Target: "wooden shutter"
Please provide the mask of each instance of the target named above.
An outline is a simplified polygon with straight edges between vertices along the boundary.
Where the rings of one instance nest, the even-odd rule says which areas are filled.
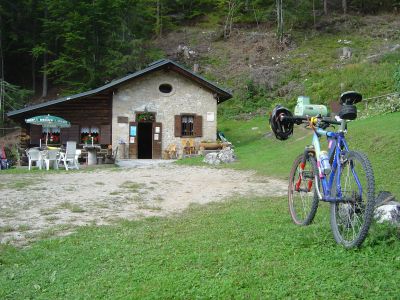
[[[31,125],[30,128],[30,144],[35,144],[39,145],[40,144],[40,140],[42,135],[42,126],[36,125]]]
[[[182,123],[181,116],[179,115],[175,115],[175,137],[181,137],[182,135]]]
[[[201,137],[203,136],[202,131],[203,122],[202,121],[202,116],[198,115],[197,115],[195,116],[194,117],[194,136],[197,137]]]
[[[111,125],[101,125],[100,128],[100,144],[111,144]]]
[[[162,123],[156,122],[154,122],[153,125],[153,149],[152,158],[155,159],[161,159],[162,157]],[[158,130],[155,129],[158,128]]]

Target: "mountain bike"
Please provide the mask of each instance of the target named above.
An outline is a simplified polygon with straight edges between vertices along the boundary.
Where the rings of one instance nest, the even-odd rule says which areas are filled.
[[[312,145],[306,146],[304,152],[295,159],[289,176],[288,197],[288,202],[290,214],[294,223],[301,226],[311,224],[317,212],[319,201],[330,202],[330,224],[335,241],[347,248],[359,247],[365,239],[372,221],[375,203],[375,185],[373,172],[371,164],[366,155],[358,151],[350,150],[345,138],[347,131],[347,121],[356,119],[357,110],[354,104],[362,100],[361,94],[354,92],[346,92],[341,95],[342,108],[339,114],[338,120],[319,116],[312,117],[302,116],[293,116],[290,111],[280,106],[276,107],[270,119],[271,127],[278,139],[285,140],[293,133],[293,124],[299,125],[304,123],[313,130]],[[329,152],[321,151],[320,138],[327,138]],[[336,125],[340,126],[337,131],[331,131],[327,129]]]

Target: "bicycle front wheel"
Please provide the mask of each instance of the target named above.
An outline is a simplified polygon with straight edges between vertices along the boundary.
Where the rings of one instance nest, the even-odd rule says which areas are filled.
[[[316,162],[314,156],[308,154],[305,159],[303,154],[298,156],[294,162],[290,173],[288,191],[288,204],[291,217],[293,221],[296,225],[309,225],[314,219],[318,206],[319,198],[316,189],[318,182],[318,171]],[[302,166],[303,162],[305,166]]]
[[[375,185],[373,171],[370,163],[366,155],[355,151],[350,151],[340,158],[341,171],[340,178],[340,190],[338,190],[337,183],[337,174],[334,182],[335,186],[334,191],[336,197],[340,198],[344,201],[331,203],[331,227],[336,242],[342,244],[347,248],[359,247],[366,238],[373,216],[375,202],[374,193]]]

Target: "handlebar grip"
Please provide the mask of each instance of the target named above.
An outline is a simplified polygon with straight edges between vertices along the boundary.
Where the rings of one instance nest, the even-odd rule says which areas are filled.
[[[324,117],[323,116],[322,121],[330,124],[341,125],[341,122],[339,121],[334,120],[328,117]]]
[[[279,117],[282,122],[288,121],[292,121],[294,123],[298,124],[298,125],[302,123],[303,121],[307,121],[308,119],[307,117],[295,116],[296,117],[283,115]]]

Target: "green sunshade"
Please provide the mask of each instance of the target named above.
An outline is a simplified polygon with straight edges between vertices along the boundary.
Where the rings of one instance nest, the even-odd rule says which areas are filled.
[[[71,126],[70,122],[65,120],[65,119],[55,116],[49,115],[40,115],[42,116],[37,116],[26,119],[25,120],[26,123],[36,125],[40,125],[44,127],[45,128],[64,128],[69,127]]]

